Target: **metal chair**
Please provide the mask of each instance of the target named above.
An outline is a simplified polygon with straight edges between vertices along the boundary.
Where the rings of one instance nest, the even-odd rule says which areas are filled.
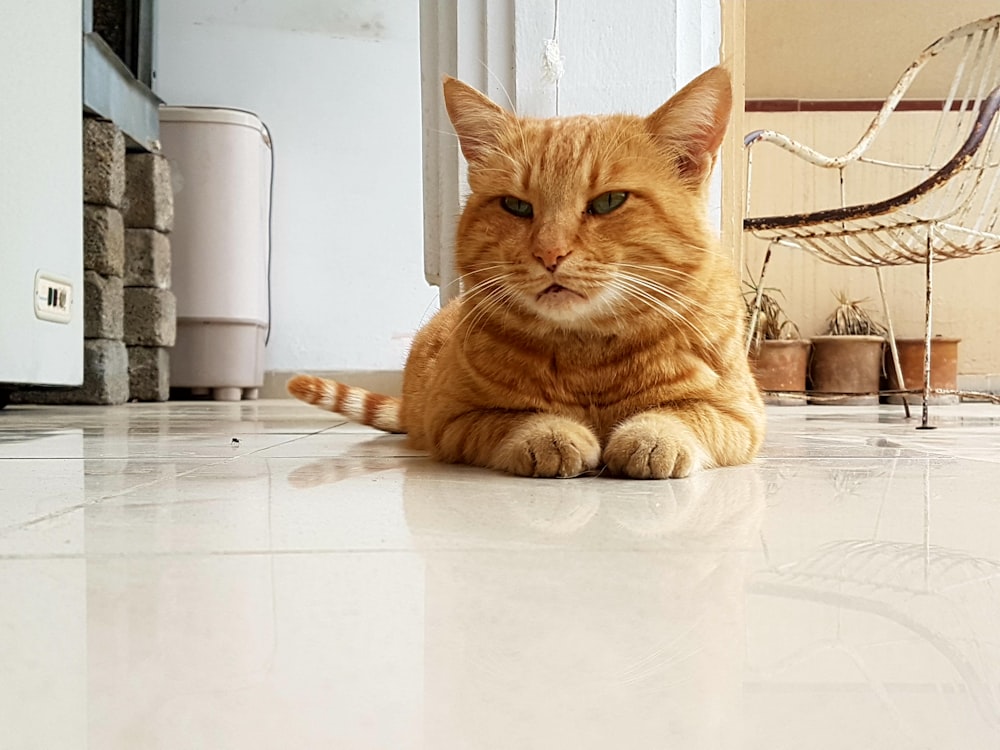
[[[926,48],[905,71],[857,143],[842,156],[827,156],[780,133],[758,129],[746,136],[747,172],[744,232],[769,241],[756,287],[758,291],[751,317],[749,347],[758,321],[764,276],[775,245],[805,251],[831,264],[875,268],[888,330],[888,339],[899,384],[905,389],[882,277],[882,267],[919,263],[926,266],[924,348],[921,428],[928,428],[928,401],[932,392],[930,381],[934,262],[1000,251],[1000,118],[996,117],[1000,102],[1000,14],[958,27]],[[772,144],[815,167],[839,172],[840,206],[787,215],[753,216],[751,212],[752,159],[755,146]],[[941,107],[929,152],[919,163],[901,163],[871,157],[869,152],[917,77],[944,66],[950,67],[946,79],[951,81]],[[887,170],[906,179],[903,191],[880,200],[850,205],[847,199],[852,177],[862,163],[866,169]]]

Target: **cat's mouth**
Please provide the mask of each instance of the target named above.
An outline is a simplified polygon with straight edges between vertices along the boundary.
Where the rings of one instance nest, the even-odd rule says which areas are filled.
[[[565,299],[571,297],[585,299],[584,295],[559,284],[551,284],[539,293],[536,298],[536,301]]]

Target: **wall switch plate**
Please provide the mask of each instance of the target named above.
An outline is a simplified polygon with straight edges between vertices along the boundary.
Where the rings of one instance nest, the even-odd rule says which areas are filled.
[[[39,271],[35,274],[34,297],[34,308],[36,317],[42,320],[65,324],[70,322],[72,317],[73,293],[73,288],[70,282],[62,278]]]

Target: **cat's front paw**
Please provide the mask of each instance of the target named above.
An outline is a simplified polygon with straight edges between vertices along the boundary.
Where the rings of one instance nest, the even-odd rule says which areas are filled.
[[[603,460],[612,474],[633,478],[648,479],[681,478],[706,467],[709,463],[706,453],[691,430],[676,416],[658,413],[645,413],[628,419],[613,431],[604,452]]]
[[[568,478],[578,476],[597,467],[600,460],[600,446],[597,438],[590,429],[572,420],[551,415],[538,414],[533,416],[513,431],[500,446],[494,466],[504,471],[523,476]]]

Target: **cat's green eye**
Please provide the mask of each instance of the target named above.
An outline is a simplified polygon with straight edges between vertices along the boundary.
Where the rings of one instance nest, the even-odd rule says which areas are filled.
[[[610,191],[599,196],[590,202],[587,207],[587,213],[594,215],[604,215],[610,213],[623,205],[628,197],[628,193],[623,191]]]
[[[511,214],[520,218],[533,218],[533,208],[532,204],[518,198],[510,196],[506,196],[501,199],[501,205],[504,210]]]

